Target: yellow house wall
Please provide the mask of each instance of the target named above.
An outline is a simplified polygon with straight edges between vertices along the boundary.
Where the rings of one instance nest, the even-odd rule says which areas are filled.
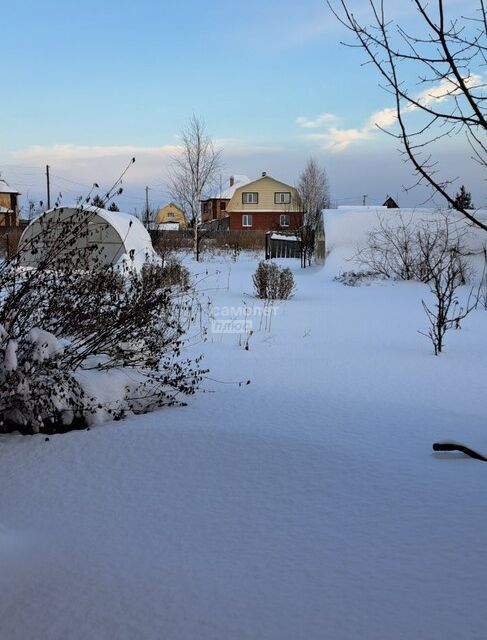
[[[187,228],[187,222],[183,212],[179,208],[172,204],[169,204],[160,209],[156,216],[156,224],[175,223],[179,223],[181,228]],[[174,213],[174,217],[169,217],[168,215],[170,212]]]
[[[299,198],[297,190],[291,186],[276,180],[270,176],[266,176],[255,181],[238,188],[231,199],[227,206],[227,212],[263,211],[282,212],[300,212],[301,210]],[[274,194],[277,192],[291,192],[291,204],[279,204],[274,202]],[[258,204],[243,204],[241,195],[245,192],[258,192]]]
[[[4,194],[6,193],[0,193],[0,207],[4,207],[10,210],[11,206],[11,193]],[[17,207],[15,211],[15,225],[18,225],[19,221],[19,212]],[[6,219],[4,214],[0,214],[0,226],[5,226],[5,219]]]

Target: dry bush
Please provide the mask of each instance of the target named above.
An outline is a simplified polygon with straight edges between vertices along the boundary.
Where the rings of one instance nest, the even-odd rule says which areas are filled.
[[[78,245],[81,223],[87,223],[94,214],[79,208],[73,222],[54,234],[57,240],[42,250],[42,257],[35,269],[19,269],[23,256],[18,255],[0,264],[0,431],[45,432],[65,431],[89,424],[100,412],[117,419],[129,412],[139,413],[180,402],[179,397],[195,393],[203,374],[198,361],[182,358],[185,336],[194,319],[195,291],[188,284],[185,267],[171,262],[157,274],[148,266],[144,275],[131,268],[120,273],[97,262],[100,252],[90,250],[89,261]],[[38,253],[49,235],[49,229],[30,240],[29,252]],[[100,401],[86,380],[102,380]]]
[[[165,231],[152,233],[153,246],[156,251],[163,259],[167,259],[172,253],[187,252],[191,251],[193,247],[193,239],[190,231],[180,230],[182,231]]]
[[[269,262],[261,261],[258,266],[253,278],[253,282],[257,297],[266,300],[285,300],[290,298],[293,294],[295,290],[295,282],[290,268],[279,268],[274,262]]]
[[[451,236],[449,227],[447,223],[443,228],[439,226],[433,229],[422,230],[418,235],[418,240],[427,279],[425,280],[434,299],[434,306],[428,305],[423,299],[422,304],[429,322],[428,332],[420,332],[431,340],[435,355],[439,355],[443,351],[445,335],[448,330],[454,328],[458,329],[462,320],[477,307],[480,295],[480,290],[475,294],[472,288],[462,307],[458,295],[458,290],[467,283],[472,271],[465,258],[465,249],[457,235]]]
[[[190,286],[190,275],[188,269],[182,265],[179,261],[174,258],[170,258],[164,265],[153,263],[147,263],[143,266],[141,274],[146,289],[155,291],[161,288],[169,288],[176,287],[182,291],[187,291]]]

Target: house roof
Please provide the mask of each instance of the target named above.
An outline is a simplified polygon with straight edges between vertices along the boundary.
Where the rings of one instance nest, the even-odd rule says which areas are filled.
[[[5,180],[0,178],[0,193],[6,193],[19,194],[20,192],[13,188],[11,188]]]
[[[218,197],[222,199],[231,199],[234,194],[236,189],[250,182],[250,177],[243,175],[233,175],[234,180],[234,184],[221,191]]]

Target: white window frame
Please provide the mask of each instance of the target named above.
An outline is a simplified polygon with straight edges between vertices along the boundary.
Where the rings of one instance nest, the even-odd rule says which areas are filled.
[[[252,227],[253,220],[252,219],[252,214],[243,214],[242,217],[242,227],[248,228]]]
[[[245,204],[258,204],[258,192],[243,192],[242,195],[242,203]]]
[[[281,214],[280,217],[280,226],[283,227],[289,227],[290,225],[290,218],[289,214]]]
[[[290,204],[291,202],[291,193],[289,192],[275,192],[274,197],[274,203],[277,204]]]

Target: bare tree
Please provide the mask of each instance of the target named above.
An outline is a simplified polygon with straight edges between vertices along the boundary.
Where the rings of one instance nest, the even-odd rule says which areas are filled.
[[[299,176],[298,187],[298,191],[304,215],[303,223],[297,231],[297,236],[300,242],[301,254],[301,265],[304,269],[310,262],[314,246],[314,235],[323,209],[329,207],[330,200],[328,178],[325,170],[319,167],[314,158],[310,157],[305,168]]]
[[[193,115],[186,128],[181,132],[182,150],[180,154],[173,157],[171,165],[168,183],[168,190],[172,200],[178,204],[186,214],[191,223],[193,230],[193,249],[195,261],[199,261],[200,245],[198,228],[200,217],[201,202],[209,193],[216,182],[221,162],[221,152],[215,148],[211,138],[207,133],[204,121]]]
[[[445,334],[451,328],[460,328],[461,321],[472,311],[477,307],[480,295],[480,289],[474,296],[474,288],[471,289],[465,304],[461,307],[458,295],[459,288],[466,284],[469,273],[469,269],[464,256],[465,250],[458,237],[451,239],[449,223],[445,223],[444,227],[437,226],[432,229],[422,229],[418,236],[418,243],[420,248],[423,264],[429,276],[427,283],[434,299],[434,306],[430,306],[423,299],[422,304],[429,322],[428,333],[420,332],[430,339],[433,345],[435,355],[439,355],[443,351]]]
[[[472,223],[484,230],[487,226],[457,200],[451,189],[452,179],[441,175],[435,151],[436,143],[453,134],[464,134],[472,151],[472,158],[484,168],[487,166],[487,146],[485,135],[487,129],[486,94],[481,72],[487,61],[487,16],[485,0],[476,0],[477,8],[468,15],[455,16],[447,15],[447,0],[412,0],[410,4],[419,18],[414,34],[400,24],[388,19],[385,10],[386,0],[367,0],[370,11],[370,25],[365,25],[356,18],[351,8],[351,0],[326,0],[337,18],[356,38],[355,46],[363,49],[367,53],[368,62],[374,65],[380,76],[383,87],[394,97],[394,107],[380,113],[376,124],[399,141],[406,158],[412,163],[419,182],[425,183],[444,198],[449,206],[458,210]],[[418,92],[418,83],[422,90]]]

